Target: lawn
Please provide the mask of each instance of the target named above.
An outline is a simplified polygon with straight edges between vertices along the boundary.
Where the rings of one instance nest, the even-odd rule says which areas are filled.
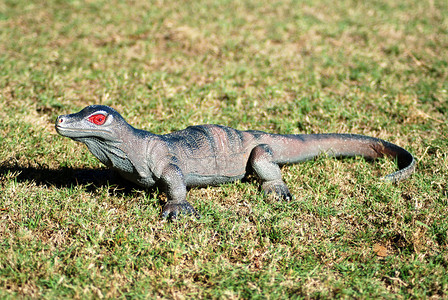
[[[448,137],[448,2],[443,0],[375,1],[262,1],[204,0],[192,1],[48,0],[8,0],[0,2],[0,298],[158,298],[169,299],[202,298],[248,299],[307,298],[448,298]],[[358,158],[336,159],[323,156],[307,162],[282,168],[283,178],[296,198],[288,203],[264,197],[256,177],[222,186],[190,189],[187,197],[203,218],[185,218],[172,222],[159,218],[166,196],[157,189],[146,190],[124,181],[97,161],[84,145],[57,135],[53,125],[58,115],[76,112],[89,104],[105,104],[116,108],[134,127],[162,134],[199,124],[216,123],[243,130],[254,129],[284,134],[338,132],[362,134],[384,139],[408,149],[417,159],[416,173],[408,180],[394,184],[379,181],[379,177],[395,170],[394,160],[384,159],[373,162]]]

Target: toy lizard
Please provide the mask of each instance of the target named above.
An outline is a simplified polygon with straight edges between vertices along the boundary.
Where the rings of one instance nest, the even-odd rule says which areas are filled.
[[[147,131],[136,129],[127,123],[123,117],[111,107],[100,105],[91,105],[77,113],[59,116],[56,121],[56,130],[61,135],[86,144],[89,150],[105,165],[119,172],[121,176],[144,187],[157,185],[166,191],[168,199],[162,210],[162,217],[174,218],[183,213],[200,216],[186,199],[187,187],[214,185],[242,179],[250,169],[261,178],[263,192],[288,200],[292,199],[289,189],[282,179],[280,166],[311,159],[321,154],[340,157],[360,155],[366,158],[373,159],[386,155],[396,158],[399,170],[382,178],[394,182],[408,178],[415,168],[415,159],[408,151],[394,144],[372,137],[350,134],[311,134],[287,135],[271,134],[260,131],[240,131],[220,125],[208,125],[190,126],[183,130],[163,135],[157,135]]]

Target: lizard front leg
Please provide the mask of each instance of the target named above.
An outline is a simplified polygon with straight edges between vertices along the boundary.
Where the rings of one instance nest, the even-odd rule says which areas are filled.
[[[273,161],[273,154],[272,149],[267,145],[263,144],[258,146],[253,149],[250,158],[250,163],[255,173],[259,176],[262,181],[262,187],[263,191],[267,194],[273,194],[275,197],[289,201],[292,200],[292,196],[288,188],[282,179],[281,172],[279,165]]]
[[[163,170],[160,179],[162,185],[165,188],[168,200],[164,206],[162,210],[162,217],[164,218],[175,219],[181,214],[193,215],[199,219],[200,216],[191,204],[186,200],[186,196],[187,192],[183,174],[181,170],[177,165],[173,164],[168,164]]]

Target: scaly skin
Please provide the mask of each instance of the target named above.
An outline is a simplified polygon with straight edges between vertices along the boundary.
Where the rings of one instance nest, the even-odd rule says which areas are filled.
[[[110,107],[98,105],[91,105],[77,113],[59,116],[56,122],[56,130],[61,135],[86,144],[89,150],[105,165],[119,172],[123,177],[144,187],[160,186],[166,191],[168,200],[162,211],[162,217],[174,218],[183,213],[200,216],[186,199],[187,187],[214,185],[237,180],[243,178],[248,170],[253,170],[261,179],[263,192],[288,200],[292,198],[288,188],[281,178],[280,166],[299,162],[313,158],[323,153],[333,156],[352,156],[359,155],[372,159],[386,155],[396,158],[399,170],[382,178],[394,182],[408,178],[415,168],[415,161],[412,155],[404,149],[387,141],[360,135],[340,134],[283,135],[266,133],[259,131],[240,131],[220,125],[208,125],[192,126],[183,130],[164,135],[158,135],[134,128],[126,122],[120,114]]]

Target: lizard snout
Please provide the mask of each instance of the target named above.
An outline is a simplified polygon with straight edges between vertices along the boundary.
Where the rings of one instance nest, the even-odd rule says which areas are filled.
[[[67,115],[61,115],[59,116],[58,116],[55,123],[55,127],[58,131],[59,133],[59,129],[61,129],[65,127],[68,120],[69,119],[65,116]]]

